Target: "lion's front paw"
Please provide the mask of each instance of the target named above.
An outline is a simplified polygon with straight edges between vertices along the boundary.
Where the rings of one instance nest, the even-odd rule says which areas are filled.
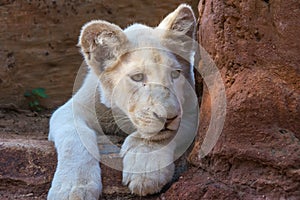
[[[174,172],[174,164],[172,163],[165,167],[159,167],[160,164],[159,159],[154,160],[152,159],[148,160],[142,159],[138,156],[133,156],[125,155],[123,162],[124,166],[123,177],[123,184],[128,186],[131,192],[138,195],[143,196],[156,193],[160,191],[163,187],[165,185],[172,179]],[[155,168],[155,171],[151,170],[151,168]]]
[[[91,165],[80,165],[80,167],[73,165],[72,167],[64,165],[56,170],[52,184],[47,197],[48,200],[98,200],[102,189],[100,169],[98,162],[95,159],[94,164],[88,163]]]
[[[69,183],[63,183],[65,184],[59,186],[53,185],[49,191],[47,200],[94,200],[98,200],[100,193],[100,188],[99,184],[91,182],[85,185],[73,185]]]
[[[168,183],[172,178],[172,177],[174,170],[174,166],[172,163],[171,165],[165,168],[158,170],[159,171],[140,173],[131,173],[123,172],[123,184],[128,186],[131,192],[140,196],[145,196],[149,194],[152,194],[160,192],[164,185]]]
[[[165,182],[161,182],[152,178],[148,177],[146,176],[148,175],[131,175],[131,176],[128,181],[128,182],[123,181],[124,184],[127,185],[131,192],[140,196],[145,196],[149,194],[153,194],[159,192],[161,189],[165,184]],[[124,178],[126,179],[125,176]]]
[[[159,192],[163,187],[166,184],[171,181],[173,176],[175,167],[173,163],[175,144],[171,143],[166,146],[162,144],[158,143],[150,143],[144,142],[138,139],[132,135],[128,136],[122,146],[121,153],[123,157],[123,184],[128,186],[132,193],[142,196]]]
[[[148,194],[152,194],[156,193],[160,191],[164,184],[158,184],[157,185],[156,180],[145,178],[141,176],[139,177],[137,177],[130,181],[129,185],[128,186],[131,192],[138,195],[143,196],[147,195]]]

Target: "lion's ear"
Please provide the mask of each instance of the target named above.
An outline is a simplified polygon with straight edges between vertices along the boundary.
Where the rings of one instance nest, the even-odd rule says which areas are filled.
[[[78,45],[81,49],[81,51],[84,56],[86,62],[90,66],[97,72],[95,73],[100,73],[108,68],[113,66],[124,51],[127,42],[127,38],[120,27],[105,21],[99,20],[95,20],[88,23],[83,26],[81,32]]]
[[[180,34],[185,35],[193,39],[194,39],[195,35],[196,25],[196,20],[193,11],[190,6],[185,4],[181,4],[177,9],[164,18],[157,28],[160,29],[168,30],[176,32]]]

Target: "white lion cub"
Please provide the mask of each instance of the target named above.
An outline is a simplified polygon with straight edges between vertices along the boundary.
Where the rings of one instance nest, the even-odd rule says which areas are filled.
[[[132,193],[142,196],[159,192],[165,184],[171,180],[174,172],[174,152],[177,144],[173,139],[182,121],[183,105],[187,100],[185,83],[194,84],[193,71],[190,63],[193,55],[193,47],[187,38],[194,39],[196,21],[192,10],[189,5],[182,4],[173,12],[168,15],[158,26],[154,28],[139,24],[135,24],[123,30],[119,26],[100,20],[92,21],[83,26],[79,39],[79,45],[85,61],[90,69],[81,87],[71,99],[57,110],[51,117],[49,139],[54,142],[58,155],[58,164],[48,196],[48,200],[69,199],[82,199],[91,200],[98,199],[102,191],[101,174],[99,163],[100,157],[97,142],[97,135],[103,131],[97,125],[103,109],[116,109],[124,115],[132,128],[121,148],[121,154],[123,158],[123,184],[127,185]]]

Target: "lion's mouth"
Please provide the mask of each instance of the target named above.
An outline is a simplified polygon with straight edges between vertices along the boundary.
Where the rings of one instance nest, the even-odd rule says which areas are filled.
[[[168,131],[169,132],[173,132],[178,130],[176,129],[177,130],[170,129],[166,127],[164,128],[161,130],[160,129],[160,133],[167,132]]]
[[[181,121],[181,117],[180,116],[176,116],[176,117],[169,119],[168,118],[164,126],[164,128],[160,131],[177,131],[179,127]]]
[[[158,133],[151,137],[151,140],[161,140],[172,139],[176,134],[179,128],[180,123],[181,119],[180,117],[175,117],[177,118],[174,118],[165,124],[164,128],[159,131]]]
[[[160,141],[172,139],[176,134],[179,128],[181,120],[181,115],[177,115],[171,118],[165,119],[163,121],[164,124],[159,124],[161,125],[154,124],[154,127],[151,123],[151,121],[147,121],[143,119],[147,119],[146,117],[136,120],[135,124],[139,125],[143,123],[140,122],[145,122],[145,126],[136,126],[139,137],[151,141]],[[148,130],[147,126],[148,127],[150,128]],[[135,120],[135,118],[132,119]]]
[[[160,132],[171,131],[175,131],[167,128],[165,128],[160,131]]]
[[[176,134],[178,130],[177,128],[175,129],[173,129],[174,127],[171,128],[167,126],[164,127],[164,128],[154,133],[145,133],[140,135],[141,138],[151,141],[161,141],[173,139]],[[139,132],[142,133],[142,132],[143,131]]]

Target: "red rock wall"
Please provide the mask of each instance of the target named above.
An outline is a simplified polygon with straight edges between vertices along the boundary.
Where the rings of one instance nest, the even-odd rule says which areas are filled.
[[[154,26],[158,24],[161,19],[183,2],[193,5],[196,12],[197,0],[189,0],[185,1],[181,0],[156,1],[148,0],[139,1],[133,0],[118,0],[114,1],[108,0],[74,1],[68,0],[64,1],[48,0],[41,1],[39,0],[19,1],[3,0],[0,3],[0,89],[1,96],[0,101],[0,107],[6,104],[12,103],[25,109],[28,103],[23,96],[25,91],[40,87],[45,88],[50,98],[42,102],[45,107],[54,108],[63,103],[71,96],[74,79],[82,61],[82,57],[76,47],[80,29],[83,24],[93,19],[103,19],[118,24],[123,28],[135,22],[145,23]]]
[[[300,75],[300,20],[300,2],[291,0],[279,1],[247,0],[243,1],[235,0],[222,1],[216,0],[200,0],[199,5],[199,42],[210,54],[220,70],[226,88],[227,104],[227,114],[223,130],[217,144],[211,153],[203,159],[198,157],[203,139],[207,130],[210,119],[210,96],[206,86],[204,88],[200,118],[200,130],[190,157],[191,164],[199,168],[190,170],[163,196],[167,199],[295,199],[300,199]]]

